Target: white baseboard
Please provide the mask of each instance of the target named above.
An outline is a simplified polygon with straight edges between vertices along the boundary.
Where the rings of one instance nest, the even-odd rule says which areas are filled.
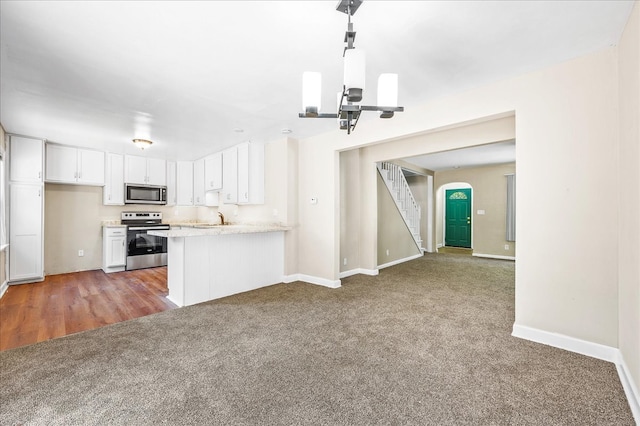
[[[616,348],[587,341],[556,333],[549,332],[525,326],[514,324],[513,329],[512,336],[536,342],[603,360],[616,363],[618,359],[618,349]]]
[[[504,260],[511,260],[515,261],[517,259],[513,256],[507,256],[497,255],[487,254],[477,253],[473,253],[472,256],[484,258],[488,258]]]
[[[640,393],[618,348],[616,348],[587,341],[560,334],[545,331],[525,326],[514,324],[512,335],[516,337],[547,345],[614,363],[615,365],[628,402],[636,423],[640,425]]]
[[[283,283],[289,283],[297,281],[301,281],[313,284],[319,285],[330,288],[337,288],[341,287],[341,280],[330,280],[323,278],[311,276],[303,274],[291,274],[283,277]]]
[[[423,257],[423,253],[420,253],[406,258],[400,259],[387,263],[378,266],[378,270],[382,269],[402,263],[413,260],[418,258]]]
[[[379,274],[379,271],[376,269],[371,269],[357,268],[351,270],[345,271],[340,273],[339,277],[342,279],[353,275],[360,274],[372,276],[375,276]]]
[[[8,288],[8,281],[4,281],[0,286],[0,299],[4,295]]]
[[[619,358],[616,364],[617,371],[634,418],[637,424],[640,425],[640,392],[637,385],[634,382],[622,354],[619,354]]]

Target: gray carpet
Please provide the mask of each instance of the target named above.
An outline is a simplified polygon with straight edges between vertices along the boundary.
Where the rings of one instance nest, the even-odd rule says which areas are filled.
[[[514,263],[445,254],[435,254],[383,270],[378,277],[355,276],[343,280],[343,287],[335,290],[302,283],[281,284],[212,302],[166,312],[0,353],[0,424],[90,425],[185,424],[284,424],[365,425],[386,424],[457,425],[499,424],[536,425],[634,425],[633,419],[613,364],[511,337],[514,314]]]

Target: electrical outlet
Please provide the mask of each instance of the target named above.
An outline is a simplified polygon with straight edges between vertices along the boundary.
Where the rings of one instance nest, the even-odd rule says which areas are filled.
[[[389,253],[389,249],[386,250],[386,255],[389,256],[390,252]]]
[[[343,265],[345,265],[346,267],[347,263],[347,259],[346,256],[343,260]]]
[[[509,250],[509,246],[510,248],[509,244],[505,244],[504,247],[505,250]]]
[[[80,249],[79,251],[78,249],[78,255],[79,257],[83,257],[84,255],[84,250]]]

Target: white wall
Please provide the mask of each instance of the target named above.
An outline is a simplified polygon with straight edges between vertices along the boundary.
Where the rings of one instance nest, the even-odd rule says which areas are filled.
[[[615,347],[618,343],[617,254],[615,248],[617,237],[617,209],[604,207],[618,204],[617,185],[617,51],[613,48],[519,77],[430,102],[419,108],[409,108],[390,121],[375,120],[362,121],[350,137],[338,131],[300,141],[300,273],[332,280],[338,279],[339,250],[338,225],[335,212],[339,210],[339,175],[336,164],[336,151],[391,141],[384,159],[403,157],[411,154],[402,148],[404,141],[418,134],[430,135],[443,128],[515,112],[516,160],[518,167],[518,263],[516,271],[516,324]],[[371,269],[376,256],[364,253],[375,248],[376,220],[363,214],[361,240],[361,267]],[[366,183],[375,177],[372,161],[361,162],[362,199],[375,198],[375,194]],[[447,138],[427,145],[417,154],[458,148],[474,143]],[[303,199],[314,193],[322,201],[310,208]],[[375,211],[375,202],[372,208],[363,207],[362,211]]]
[[[636,385],[636,398],[640,405],[640,2],[636,3],[619,45],[619,78],[620,138],[619,169],[620,209],[618,242],[619,304],[619,348],[628,371]],[[635,419],[640,423],[640,416]]]

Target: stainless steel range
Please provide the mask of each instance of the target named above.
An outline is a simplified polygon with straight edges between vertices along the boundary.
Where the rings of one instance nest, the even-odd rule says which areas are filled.
[[[154,230],[170,230],[170,225],[162,224],[162,213],[158,212],[121,212],[121,225],[127,225],[127,249],[126,270],[130,270],[161,266],[167,265],[167,238],[148,235],[147,231]]]

